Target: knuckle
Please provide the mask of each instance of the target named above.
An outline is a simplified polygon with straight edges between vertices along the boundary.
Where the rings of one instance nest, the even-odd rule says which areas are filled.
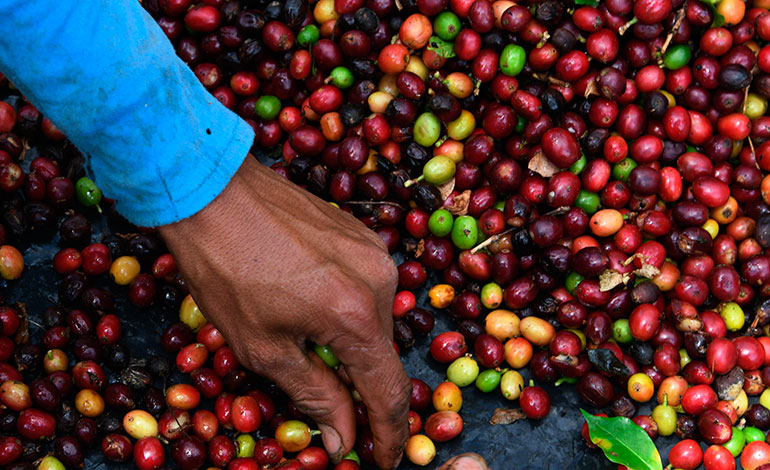
[[[395,289],[398,278],[398,271],[395,263],[389,254],[387,252],[383,253],[375,253],[369,258],[373,260],[372,275],[373,281],[376,286],[378,291],[382,289]]]
[[[373,295],[360,281],[353,284],[361,284],[354,287],[348,286],[335,292],[332,309],[338,312],[355,323],[365,322],[370,320],[372,315],[376,308],[375,300]]]
[[[371,295],[359,304],[361,308],[350,313],[348,317],[350,327],[355,336],[361,338],[369,338],[377,332],[377,328],[380,324],[377,315],[376,305]]]
[[[279,355],[268,352],[264,352],[259,354],[248,354],[248,368],[254,372],[262,375],[269,371],[280,370],[284,366],[283,360]]]
[[[285,355],[278,352],[285,350],[282,346],[264,337],[247,341],[241,341],[233,342],[231,347],[233,348],[237,358],[246,368],[260,375],[269,375],[270,371],[282,370],[286,363],[286,359]],[[258,348],[254,345],[260,345]]]

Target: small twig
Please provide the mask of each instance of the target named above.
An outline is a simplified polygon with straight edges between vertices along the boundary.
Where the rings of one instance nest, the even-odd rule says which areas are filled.
[[[546,31],[541,38],[539,42],[536,47],[536,48],[540,48],[544,46],[550,38],[550,33]]]
[[[638,20],[635,16],[634,18],[633,18],[629,21],[618,29],[618,33],[620,36],[624,35],[627,30],[639,21]]]
[[[755,329],[757,327],[760,317],[758,314],[755,314],[755,317],[751,324],[749,328],[749,330]]]
[[[397,207],[403,210],[407,210],[403,206],[397,203],[385,201],[348,201],[341,204],[356,205],[388,205],[392,206]]]
[[[754,145],[750,135],[747,138],[752,154],[754,158],[756,168],[760,170],[761,169],[758,163]],[[744,88],[744,97],[742,107],[742,114],[746,115],[746,111],[747,103],[748,99],[749,87]]]
[[[513,227],[491,237],[486,240],[475,247],[471,249],[471,253],[474,254],[492,243],[498,240],[504,236],[514,231],[516,227]]]
[[[18,158],[19,161],[24,161],[26,156],[27,151],[31,149],[31,146],[30,146],[27,138],[23,138],[22,141],[22,151]]]
[[[659,66],[663,68],[663,58],[674,36],[677,32],[682,23],[685,16],[685,13],[687,6],[686,2],[677,12],[675,22],[670,32],[667,34],[666,39],[661,48],[657,56],[657,61]]]
[[[189,433],[188,435],[187,430],[191,425],[188,423],[187,425],[183,425],[179,420],[177,415],[172,410],[172,415],[180,431],[187,437],[189,437]]]
[[[552,84],[558,85],[563,88],[570,88],[571,84],[565,81],[558,79],[547,74],[541,73],[533,73],[532,76],[536,79],[542,81],[546,81]]]
[[[746,114],[747,101],[748,99],[749,87],[747,86],[744,90],[744,94],[742,106],[742,114]]]
[[[557,208],[542,215],[562,215],[569,211],[570,207],[568,206],[561,206]]]

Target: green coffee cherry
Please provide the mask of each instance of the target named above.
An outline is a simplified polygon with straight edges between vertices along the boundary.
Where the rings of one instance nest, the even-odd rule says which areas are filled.
[[[669,47],[664,56],[663,60],[665,67],[671,70],[678,70],[685,66],[689,63],[692,54],[690,48],[685,44],[677,44]]]
[[[343,66],[338,66],[333,69],[330,73],[330,77],[333,84],[339,88],[344,89],[348,88],[353,85],[355,79],[354,76],[350,70]]]
[[[241,434],[236,437],[235,441],[237,453],[237,458],[253,458],[255,451],[256,441],[252,435],[248,434]]]
[[[735,457],[738,457],[743,449],[746,443],[744,431],[737,427],[732,427],[732,436],[730,440],[722,445]]]
[[[449,380],[459,387],[464,387],[474,383],[479,374],[479,367],[477,362],[472,358],[468,356],[464,356],[457,359],[450,364],[447,370],[447,376]]]
[[[335,369],[339,367],[340,363],[339,359],[336,356],[329,346],[324,346],[316,344],[314,347],[314,351],[324,362],[328,366]]]
[[[749,444],[750,442],[759,441],[764,441],[766,437],[763,431],[755,427],[748,426],[743,429],[745,444]]]
[[[422,146],[429,147],[436,143],[440,136],[441,130],[441,123],[438,117],[428,111],[420,115],[415,122],[413,134],[415,142]]]
[[[482,287],[480,295],[482,305],[486,308],[491,309],[495,309],[501,305],[503,297],[503,291],[500,285],[493,282],[489,282]]]
[[[458,217],[455,221],[452,228],[451,237],[455,246],[462,250],[472,249],[477,244],[479,232],[476,220],[471,216],[466,215]]]
[[[526,60],[526,52],[521,46],[510,44],[504,48],[500,57],[500,69],[502,73],[508,76],[516,76],[523,70]]]
[[[613,325],[612,332],[612,338],[619,343],[624,343],[622,344],[630,343],[633,339],[630,329],[629,320],[625,318],[622,318],[615,321]]]
[[[740,305],[734,302],[728,302],[721,308],[720,315],[724,321],[729,331],[739,331],[744,326],[745,320],[745,315]]]
[[[448,235],[451,233],[454,220],[452,215],[447,209],[438,209],[432,213],[429,219],[428,224],[429,229],[432,234],[438,237],[443,237]]]
[[[303,47],[307,47],[312,45],[319,40],[320,36],[320,31],[318,27],[314,25],[307,25],[301,29],[297,36],[297,41],[299,45]]]
[[[444,41],[453,41],[463,28],[460,20],[457,15],[450,11],[444,11],[435,18],[433,25],[434,34]]]
[[[98,203],[102,200],[102,192],[94,182],[89,178],[84,176],[77,180],[75,186],[76,196],[81,205],[88,207],[96,207],[99,212],[102,213]]]
[[[582,208],[588,215],[592,215],[599,210],[601,203],[600,198],[598,194],[581,189],[578,194],[578,196],[574,205],[577,207]]]
[[[499,385],[504,371],[498,371],[494,369],[487,369],[480,373],[477,378],[475,382],[476,387],[481,391],[485,393],[488,393],[496,389]]]
[[[574,174],[579,175],[584,170],[587,165],[587,159],[585,155],[581,153],[581,157],[574,163],[570,166],[569,171]]]
[[[611,172],[613,178],[622,182],[626,182],[632,170],[638,166],[634,160],[628,157],[614,165]]]
[[[50,455],[43,458],[38,465],[37,470],[67,470],[63,463],[53,456]]]
[[[565,287],[572,296],[576,292],[577,287],[584,278],[584,277],[576,272],[572,271],[567,276],[565,280]]]
[[[445,183],[451,179],[455,175],[456,165],[454,161],[448,157],[443,155],[439,155],[432,158],[426,163],[423,169],[423,177],[426,182],[436,185],[440,185]]]
[[[258,116],[266,120],[271,120],[277,117],[281,110],[281,102],[277,97],[270,95],[262,95],[257,101],[255,105],[255,111]]]
[[[509,400],[515,400],[519,398],[524,387],[524,379],[516,370],[512,370],[505,372],[501,378],[500,387],[503,397]]]
[[[677,414],[672,406],[665,404],[660,404],[654,408],[651,415],[658,427],[658,433],[662,436],[668,436],[673,434],[676,430]]]

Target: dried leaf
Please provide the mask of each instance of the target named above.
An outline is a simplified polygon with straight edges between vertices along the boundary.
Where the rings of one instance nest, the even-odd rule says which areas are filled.
[[[145,390],[150,385],[152,378],[149,372],[140,366],[131,365],[121,371],[120,378],[121,382],[135,390]]]
[[[623,266],[627,266],[628,265],[636,259],[637,257],[643,260],[643,255],[640,253],[636,253],[622,262]]]
[[[566,366],[576,366],[578,363],[578,358],[573,355],[567,355],[562,354],[558,355],[549,357],[551,361],[562,364]]]
[[[425,241],[424,239],[420,239],[417,246],[415,250],[415,257],[418,258],[424,253],[425,247]]]
[[[560,169],[548,159],[542,151],[539,151],[531,158],[528,164],[528,169],[546,178],[550,177],[560,171]]]
[[[654,266],[647,264],[643,262],[642,268],[634,270],[634,274],[638,276],[650,279],[654,278],[660,274],[660,270]]]
[[[612,269],[608,269],[601,273],[599,278],[600,284],[600,291],[603,292],[610,291],[615,287],[619,285],[628,283],[630,279],[630,275],[628,273],[622,274]]]
[[[441,185],[437,186],[441,195],[442,201],[446,200],[451,194],[455,187],[455,178],[452,178],[447,182]]]
[[[595,79],[590,81],[589,82],[584,93],[584,98],[588,98],[591,95],[599,95],[598,91]]]
[[[590,362],[602,372],[615,375],[625,376],[629,374],[629,370],[625,364],[617,358],[614,352],[608,349],[601,348],[597,348],[588,351],[588,357]]]
[[[417,243],[415,242],[413,238],[408,238],[404,240],[404,251],[408,253],[416,251],[417,247]]]
[[[466,215],[468,212],[468,208],[471,194],[471,190],[466,190],[458,196],[454,196],[452,204],[445,208],[452,214],[456,216]]]
[[[496,408],[493,415],[489,421],[491,425],[505,425],[513,423],[526,417],[526,415],[519,409],[512,409]]]
[[[29,144],[29,142],[27,138],[23,138],[22,141],[22,151],[18,158],[19,161],[24,161],[27,151],[31,149],[32,148]]]
[[[13,304],[13,308],[17,311],[19,318],[20,323],[15,336],[14,341],[17,344],[23,344],[29,342],[29,321],[25,303],[21,302],[17,302]]]

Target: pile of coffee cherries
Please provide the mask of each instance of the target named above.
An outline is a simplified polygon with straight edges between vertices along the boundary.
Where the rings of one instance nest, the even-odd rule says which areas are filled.
[[[131,226],[112,209],[112,201],[102,198],[98,189],[83,173],[83,161],[78,151],[3,79],[0,106],[0,185],[2,192],[2,224],[0,228],[0,275],[5,282],[34,282],[25,278],[23,253],[58,245],[60,249],[46,262],[58,280],[58,294],[49,299],[50,307],[29,312],[25,303],[40,305],[39,298],[0,303],[0,466],[9,470],[60,470],[132,462],[139,470],[156,470],[174,465],[180,469],[217,468],[243,470],[274,468],[321,470],[330,468],[328,453],[311,440],[321,432],[273,385],[242,368],[220,332],[207,321],[189,294],[173,259],[154,231]],[[167,354],[145,357],[148,352],[124,336],[125,299],[139,309],[151,307],[165,313],[167,327],[156,341]],[[356,470],[362,460],[372,463],[372,435],[362,433],[357,449],[335,466],[335,470]],[[357,414],[364,421],[367,409],[359,402]],[[38,294],[40,288],[29,288],[23,292]],[[114,231],[104,230],[105,217]],[[98,243],[94,239],[98,232],[104,232]]]
[[[755,469],[770,464],[770,391],[770,199],[770,117],[765,116],[770,88],[770,0],[631,0],[514,2],[510,0],[204,0],[143,0],[143,4],[208,91],[254,127],[256,149],[273,149],[277,172],[355,216],[378,233],[399,261],[399,291],[394,302],[394,339],[403,352],[420,336],[433,334],[436,310],[456,320],[456,329],[431,336],[430,359],[448,364],[447,380],[434,388],[415,378],[406,455],[414,464],[429,465],[436,454],[435,443],[450,440],[462,433],[462,387],[471,386],[516,401],[525,417],[542,420],[551,409],[548,393],[518,373],[524,367],[539,384],[573,382],[581,399],[598,413],[630,417],[652,437],[675,435],[682,439],[667,456],[673,468],[714,470]],[[287,402],[285,414],[274,412],[280,394],[240,367],[219,333],[209,325],[188,295],[172,259],[153,232],[130,228],[93,243],[90,221],[101,200],[111,221],[119,218],[83,173],[83,159],[57,128],[6,84],[11,101],[0,103],[0,189],[2,193],[0,276],[11,281],[23,273],[21,252],[28,240],[48,240],[58,228],[63,249],[52,260],[61,277],[58,304],[43,312],[41,343],[27,341],[25,315],[18,306],[3,306],[0,372],[3,437],[0,462],[16,468],[78,466],[88,448],[100,442],[106,459],[133,460],[141,469],[162,467],[167,451],[180,468],[216,467],[240,470],[275,464],[296,468],[327,468],[328,456],[312,443],[312,424]],[[111,278],[138,308],[157,305],[181,316],[161,340],[189,381],[160,386],[173,368],[161,358],[132,362],[122,344],[112,291],[96,281]],[[356,404],[360,428],[356,454],[336,466],[350,469],[371,461],[372,440],[363,403]],[[638,415],[640,403],[658,401],[650,415]],[[331,367],[337,361],[327,348],[315,349]],[[39,440],[56,436],[50,456]],[[432,309],[418,307],[425,290]],[[213,412],[201,405],[213,399]]]

